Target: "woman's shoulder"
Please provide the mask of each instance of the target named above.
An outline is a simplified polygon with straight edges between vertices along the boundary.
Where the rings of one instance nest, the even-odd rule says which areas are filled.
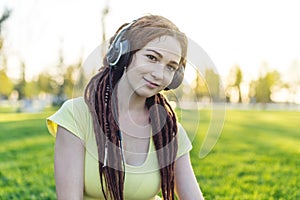
[[[85,106],[86,104],[84,98],[85,97],[75,97],[77,98],[72,98],[65,101],[62,106],[68,106],[72,107],[77,106]]]
[[[90,129],[92,121],[88,107],[83,97],[80,97],[71,99],[65,101],[58,111],[54,113],[54,114],[47,118],[47,125],[50,132],[54,135],[56,135],[58,125],[63,127],[82,139],[84,139],[86,134],[85,131]]]
[[[57,121],[63,121],[66,123],[74,123],[78,124],[82,123],[86,124],[90,119],[90,113],[87,105],[83,97],[76,97],[78,98],[74,98],[66,100],[59,109],[59,110],[49,117],[48,120]]]
[[[68,110],[74,114],[78,112],[82,113],[83,112],[87,112],[88,114],[88,110],[89,110],[87,105],[84,99],[84,97],[76,97],[78,98],[74,98],[66,100],[61,107],[61,109],[66,110]]]

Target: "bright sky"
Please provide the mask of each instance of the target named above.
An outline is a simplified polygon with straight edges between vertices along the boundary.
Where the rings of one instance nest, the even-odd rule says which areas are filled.
[[[240,65],[244,74],[249,79],[256,77],[263,62],[266,62],[271,69],[276,69],[292,78],[298,78],[300,73],[300,30],[299,21],[300,17],[299,4],[297,0],[188,0],[107,0],[0,0],[0,14],[6,6],[13,10],[11,18],[4,24],[3,31],[6,41],[6,48],[9,58],[8,63],[9,75],[14,77],[19,75],[19,60],[24,60],[27,67],[27,77],[30,78],[43,70],[47,70],[58,62],[58,50],[61,46],[67,63],[75,63],[82,53],[85,59],[101,42],[101,12],[106,3],[110,6],[110,11],[106,19],[107,36],[110,37],[121,24],[128,22],[147,13],[163,15],[171,20],[206,52],[214,63],[217,69],[223,76],[227,76],[231,67],[236,64]]]

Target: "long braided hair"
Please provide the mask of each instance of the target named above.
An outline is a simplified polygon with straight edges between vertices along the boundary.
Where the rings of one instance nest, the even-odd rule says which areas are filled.
[[[118,82],[124,72],[124,68],[130,64],[133,54],[143,47],[149,42],[154,39],[166,35],[176,38],[180,42],[182,52],[180,64],[185,67],[185,61],[187,50],[187,40],[185,35],[179,31],[177,27],[170,21],[162,16],[152,15],[148,15],[138,19],[130,28],[130,33],[124,35],[129,42],[132,50],[129,54],[129,59],[122,61],[122,55],[120,65],[116,68],[112,69],[104,57],[103,62],[103,66],[95,76],[89,82],[85,90],[85,100],[91,112],[93,121],[94,129],[98,152],[98,160],[101,188],[104,195],[105,199],[124,200],[124,172],[122,169],[124,163],[122,159],[120,132],[115,114],[118,110],[117,105],[118,98],[112,91]],[[175,199],[174,190],[174,167],[177,150],[177,141],[176,137],[177,131],[177,121],[175,113],[168,102],[162,94],[159,93],[146,99],[145,103],[150,113],[149,120],[152,127],[152,135],[157,154],[158,161],[160,169],[162,195],[165,200],[171,200]],[[126,24],[124,24],[109,41],[112,42],[118,33]],[[164,112],[160,107],[164,107]]]

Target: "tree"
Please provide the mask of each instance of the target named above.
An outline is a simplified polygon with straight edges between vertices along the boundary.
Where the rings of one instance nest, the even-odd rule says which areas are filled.
[[[4,69],[0,70],[0,97],[3,96],[6,98],[10,95],[13,89],[13,84],[9,77],[7,76],[6,71],[7,70]]]
[[[37,81],[38,86],[40,91],[50,94],[54,95],[53,105],[61,105],[66,99],[81,95],[84,88],[86,82],[86,78],[82,68],[82,61],[81,56],[77,63],[68,65],[65,64],[62,49],[59,49],[59,60],[57,66],[53,67],[51,72],[44,72],[39,75]]]
[[[4,52],[3,50],[4,42],[4,38],[2,36],[2,26],[5,21],[10,17],[11,11],[6,8],[4,12],[0,18],[0,60],[1,58],[0,63],[0,70],[3,69],[6,71],[7,63],[6,57]]]
[[[192,87],[196,98],[198,98],[195,100],[198,100],[206,96],[206,97],[209,96],[209,93],[205,79],[198,73],[197,72],[195,80],[192,83]]]
[[[300,85],[300,75],[299,77],[300,71],[300,65],[299,61],[295,60],[291,63],[291,65],[287,71],[286,83],[284,86],[284,88],[288,90],[290,94],[290,99],[289,97],[288,102],[292,103],[296,103],[297,101],[297,95],[299,91]]]
[[[262,75],[257,79],[259,80],[253,81],[250,85],[250,97],[255,98],[256,102],[261,103],[268,103],[272,102],[271,95],[275,88],[280,88],[281,82],[280,78],[280,74],[278,71],[274,70],[275,71],[268,72],[264,75]]]
[[[25,62],[22,62],[21,65],[21,76],[18,82],[15,86],[15,89],[18,93],[19,99],[23,99],[25,96],[25,89],[26,81],[25,76],[26,66]]]
[[[0,18],[0,35],[1,37],[2,26],[3,22],[4,22],[9,18],[11,14],[11,10],[10,10],[6,8],[5,8],[4,12]]]
[[[39,88],[39,91],[47,93],[53,93],[54,89],[56,85],[56,83],[53,83],[53,80],[51,76],[47,73],[43,72],[44,73],[40,73],[38,77],[37,84]]]
[[[237,90],[238,94],[238,102],[241,103],[242,101],[241,90],[240,86],[243,78],[242,71],[239,65],[236,65],[231,68],[228,79],[228,89],[233,88]]]
[[[195,79],[192,84],[193,90],[197,99],[198,100],[204,97],[209,97],[214,101],[218,101],[221,99],[220,96],[220,79],[218,74],[212,69],[206,69],[205,71],[204,78],[200,76],[201,75],[197,73],[197,75]]]
[[[211,97],[213,101],[219,101],[220,99],[220,79],[218,74],[212,69],[206,69],[205,74],[205,79],[207,83],[207,86],[209,94]]]
[[[39,92],[40,92],[39,89],[37,82],[38,81],[31,80],[33,81],[27,82],[26,83],[24,87],[24,95],[25,97],[30,99],[35,97],[38,96]]]
[[[4,39],[2,36],[2,26],[5,21],[10,17],[11,11],[12,10],[5,9],[4,12],[0,18],[0,97],[3,96],[6,98],[10,95],[13,89],[13,84],[9,77],[7,75],[7,62],[5,54],[3,50],[4,43]]]
[[[70,65],[66,68],[66,70],[64,74],[64,93],[68,98],[72,98],[74,96],[78,96],[80,92],[76,90],[82,90],[84,86],[85,79],[86,79],[84,74],[81,69],[82,63],[81,58],[78,62],[78,63]]]

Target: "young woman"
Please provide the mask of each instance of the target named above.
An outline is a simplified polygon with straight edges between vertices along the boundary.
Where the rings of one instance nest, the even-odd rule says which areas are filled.
[[[57,195],[58,199],[88,199],[141,200],[160,199],[159,194],[166,200],[174,200],[176,194],[179,199],[189,200],[204,199],[194,174],[190,161],[189,152],[192,147],[184,129],[178,122],[175,114],[167,100],[160,92],[178,87],[182,82],[187,52],[187,38],[172,22],[161,16],[147,15],[121,27],[111,39],[109,48],[98,73],[91,79],[86,88],[84,97],[69,100],[53,115],[46,120],[50,132],[56,137],[55,154],[55,175]]]

